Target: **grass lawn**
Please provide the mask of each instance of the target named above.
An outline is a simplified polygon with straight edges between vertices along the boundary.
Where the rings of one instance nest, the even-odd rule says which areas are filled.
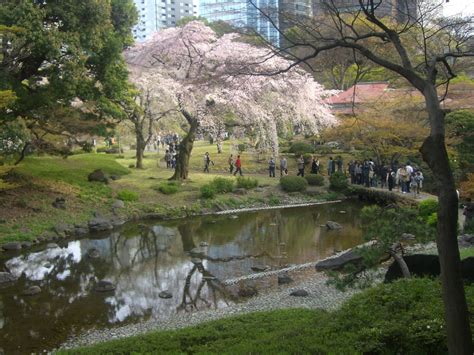
[[[179,183],[178,193],[167,195],[158,191],[161,184],[166,183],[173,173],[171,169],[167,169],[163,160],[164,152],[145,152],[144,169],[129,168],[135,164],[134,151],[127,151],[123,156],[91,153],[74,155],[67,158],[44,156],[26,158],[18,167],[0,166],[0,202],[0,243],[12,240],[32,240],[58,223],[81,223],[87,221],[95,210],[109,214],[111,205],[119,193],[126,194],[130,191],[138,196],[138,200],[126,202],[128,216],[146,213],[159,213],[178,217],[186,215],[186,211],[197,212],[204,208],[210,209],[225,205],[235,208],[266,203],[273,205],[278,204],[286,195],[279,189],[279,178],[270,178],[267,174],[267,161],[270,157],[257,157],[253,152],[242,152],[243,172],[245,176],[250,176],[258,179],[259,185],[269,187],[262,193],[251,190],[244,196],[229,194],[218,195],[212,200],[200,199],[200,188],[218,176],[236,179],[229,174],[227,161],[230,153],[237,155],[237,145],[227,141],[223,144],[223,154],[218,154],[215,146],[199,140],[195,144],[191,158],[189,179]],[[87,181],[88,174],[96,169],[102,169],[108,174],[120,175],[120,179],[107,185],[100,183],[91,183]],[[203,172],[203,156],[208,150],[214,163],[209,174]],[[66,198],[67,210],[58,210],[51,205],[57,196]],[[290,155],[288,161],[289,171],[296,171],[296,160]],[[321,189],[321,195],[324,199],[325,190]],[[302,194],[302,198],[315,199]]]

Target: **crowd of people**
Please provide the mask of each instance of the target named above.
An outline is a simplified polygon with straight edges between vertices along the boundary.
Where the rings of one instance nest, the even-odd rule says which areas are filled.
[[[416,197],[421,192],[424,178],[421,170],[413,167],[410,162],[399,165],[397,161],[389,165],[384,164],[380,165],[375,164],[372,159],[361,161],[351,161],[348,165],[348,171],[350,178],[352,184],[362,185],[368,187],[374,187],[387,188],[390,192],[396,187],[400,193],[413,193]]]
[[[349,174],[351,184],[360,185],[367,187],[378,187],[392,191],[395,189],[402,193],[413,193],[415,197],[421,193],[424,178],[422,171],[412,166],[410,162],[401,165],[396,161],[389,165],[385,164],[378,165],[371,159],[367,159],[362,161],[354,160],[350,161],[347,165],[347,170],[344,169],[343,160],[341,156],[334,157],[329,157],[326,168],[326,173],[329,177],[337,172]],[[164,136],[157,135],[154,139],[153,142],[158,151],[160,144],[163,147],[167,146],[164,157],[167,168],[174,169],[177,161],[179,152],[178,148],[179,138],[177,134],[168,134]],[[272,156],[268,161],[268,171],[269,177],[276,177],[277,165],[280,172],[280,177],[288,175],[288,162],[285,156],[280,156],[278,165],[276,158]],[[241,156],[230,154],[228,161],[228,170],[230,174],[243,176]],[[304,177],[307,165],[310,163],[305,160],[303,154],[296,159],[297,169],[296,175]],[[321,169],[321,164],[317,156],[311,157],[310,174],[322,174],[324,169]],[[210,167],[215,164],[211,159],[209,152],[206,152],[203,159],[203,170],[206,174],[210,172]],[[218,147],[218,153],[222,153],[222,147]]]

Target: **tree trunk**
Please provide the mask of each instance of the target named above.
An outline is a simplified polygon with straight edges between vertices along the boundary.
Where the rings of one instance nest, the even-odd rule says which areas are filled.
[[[391,248],[389,252],[389,254],[393,257],[400,267],[401,270],[404,278],[410,278],[411,276],[409,269],[402,255],[397,254],[397,250],[400,246],[400,243],[395,243]]]
[[[431,132],[424,142],[420,150],[424,160],[429,166],[435,177],[439,191],[439,201],[437,227],[437,245],[440,262],[442,289],[447,329],[448,347],[450,354],[472,354],[472,342],[468,311],[461,272],[460,256],[457,239],[458,213],[458,200],[453,177],[445,145],[444,126],[444,114],[440,108],[435,87],[425,88],[424,94],[431,125]]]
[[[139,169],[144,169],[143,162],[145,146],[145,140],[143,136],[142,129],[141,125],[135,125],[136,141],[136,168]]]
[[[179,153],[177,158],[175,172],[169,180],[183,180],[188,178],[189,162],[194,141],[195,141],[197,129],[199,124],[197,119],[191,119],[188,117],[186,117],[190,126],[188,133],[180,143],[179,146]]]

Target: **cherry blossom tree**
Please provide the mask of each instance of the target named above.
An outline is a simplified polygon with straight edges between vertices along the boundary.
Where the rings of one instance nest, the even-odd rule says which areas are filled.
[[[152,39],[129,49],[125,54],[132,80],[138,86],[158,97],[168,110],[172,105],[184,117],[189,125],[188,133],[180,144],[176,169],[172,179],[186,179],[188,175],[188,163],[198,128],[216,134],[214,130],[223,125],[223,117],[230,112],[234,115],[238,124],[256,133],[260,143],[278,152],[278,127],[290,125],[304,127],[305,131],[312,134],[316,133],[323,127],[336,124],[336,120],[322,100],[328,93],[304,70],[296,67],[279,75],[273,76],[249,75],[243,74],[247,66],[260,68],[262,72],[279,70],[287,67],[291,63],[280,57],[271,55],[271,50],[241,42],[237,34],[228,34],[218,37],[214,31],[200,22],[193,21],[183,27],[166,29],[157,33]]]

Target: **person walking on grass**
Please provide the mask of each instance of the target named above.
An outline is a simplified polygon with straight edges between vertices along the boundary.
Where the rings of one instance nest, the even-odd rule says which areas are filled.
[[[302,154],[299,159],[297,161],[298,174],[296,175],[299,176],[304,177],[304,169],[305,167],[304,158]]]
[[[235,171],[233,175],[236,176],[237,172],[238,174],[239,172],[240,176],[243,176],[241,168],[241,162],[240,155],[238,155],[236,160],[235,163],[235,167],[236,167]]]
[[[229,170],[230,174],[232,174],[234,170],[234,163],[235,165],[234,159],[232,154],[231,154],[228,159]]]
[[[280,176],[282,177],[287,175],[288,173],[287,165],[287,161],[285,157],[281,157],[280,160]]]
[[[210,173],[209,172],[209,167],[212,162],[210,158],[210,156],[208,152],[206,152],[204,158],[204,172]]]
[[[271,157],[268,164],[269,164],[269,177],[275,177],[275,171],[276,165],[275,161],[273,157]]]

